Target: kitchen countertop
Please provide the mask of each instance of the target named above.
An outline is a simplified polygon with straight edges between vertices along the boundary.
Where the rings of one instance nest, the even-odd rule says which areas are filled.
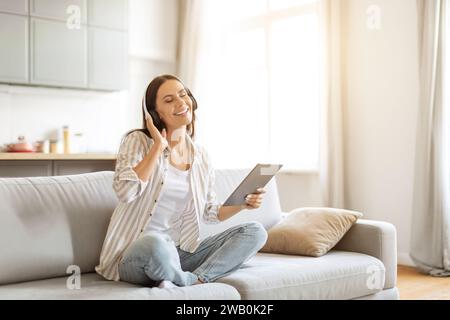
[[[0,160],[116,160],[116,154],[100,153],[95,153],[73,154],[54,154],[48,153],[50,154],[38,153],[0,153]]]

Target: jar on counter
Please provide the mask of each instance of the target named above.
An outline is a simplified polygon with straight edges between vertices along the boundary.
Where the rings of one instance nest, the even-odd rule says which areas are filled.
[[[87,152],[87,148],[84,134],[81,132],[77,132],[75,133],[74,133],[71,145],[71,149],[72,153],[81,154],[85,153]]]
[[[48,154],[50,151],[50,141],[48,140],[38,140],[40,141],[36,141],[34,145],[35,149],[35,152],[40,153],[44,153]]]
[[[63,129],[63,134],[64,150],[64,154],[69,154],[71,150],[70,149],[70,133],[69,126],[64,126]]]
[[[46,139],[48,140],[44,140],[42,150],[43,148],[43,153],[47,153],[46,154],[50,153],[50,140]]]
[[[50,153],[54,154],[58,153],[58,140],[56,140],[52,139],[51,141],[50,139]]]

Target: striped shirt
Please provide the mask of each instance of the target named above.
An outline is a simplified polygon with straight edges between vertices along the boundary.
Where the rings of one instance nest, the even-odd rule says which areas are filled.
[[[168,170],[170,152],[167,147],[158,159],[152,174],[147,182],[140,180],[133,168],[146,156],[154,141],[141,131],[135,131],[127,136],[122,143],[117,156],[116,167],[113,182],[113,187],[119,200],[119,204],[114,211],[111,218],[100,256],[100,262],[95,268],[96,272],[109,280],[120,281],[118,266],[124,252],[141,234],[145,229],[155,211]],[[194,154],[191,166],[190,184],[193,196],[195,211],[198,217],[203,217],[204,222],[214,224],[219,223],[218,214],[221,205],[217,200],[214,185],[215,176],[213,167],[206,150],[191,139],[187,133],[186,139]]]

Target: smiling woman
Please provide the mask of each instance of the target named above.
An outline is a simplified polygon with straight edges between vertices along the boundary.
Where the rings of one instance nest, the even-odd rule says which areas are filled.
[[[199,230],[200,217],[209,223],[219,223],[230,218],[245,209],[258,209],[261,205],[265,190],[257,190],[247,197],[245,206],[225,206],[217,201],[214,189],[215,172],[206,150],[194,141],[195,113],[197,102],[188,88],[177,78],[171,75],[164,75],[156,78],[148,85],[143,101],[144,129],[135,130],[127,134],[121,144],[118,156],[113,185],[120,202],[112,216],[96,271],[107,279],[165,288],[176,285],[185,286],[213,281],[239,269],[243,263],[257,253],[267,240],[267,233],[260,223],[252,222],[236,226],[201,241]]]
[[[166,118],[172,128],[177,127],[177,124],[172,124],[171,120],[175,116],[177,112],[187,111],[183,124],[192,139],[195,135],[195,112],[197,109],[197,102],[189,89],[184,86],[180,79],[172,75],[162,75],[154,79],[147,88],[143,100],[143,129],[131,130],[126,136],[135,131],[140,131],[152,138],[150,131],[148,129],[145,113],[148,112],[152,118],[153,123],[160,133],[164,129],[168,130],[167,125],[163,118]],[[172,112],[170,118],[167,114]],[[157,104],[160,107],[157,109]]]

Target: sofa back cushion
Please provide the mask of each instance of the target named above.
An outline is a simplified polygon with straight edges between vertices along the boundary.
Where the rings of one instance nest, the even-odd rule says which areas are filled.
[[[67,268],[72,265],[80,266],[81,272],[91,272],[98,262],[101,249],[111,215],[117,205],[117,199],[112,188],[113,172],[100,172],[69,176],[21,178],[10,178],[0,179],[0,248],[0,284],[42,279],[67,275]]]
[[[261,222],[267,231],[281,220],[281,208],[279,198],[277,185],[275,177],[265,186],[266,193],[262,204],[260,208],[252,210],[245,210],[231,218],[219,224],[207,224],[202,221],[200,235],[202,239],[212,235],[222,232],[231,227],[245,222],[254,221]],[[224,202],[252,169],[220,169],[215,172],[216,177],[215,182],[215,189],[218,201]]]

